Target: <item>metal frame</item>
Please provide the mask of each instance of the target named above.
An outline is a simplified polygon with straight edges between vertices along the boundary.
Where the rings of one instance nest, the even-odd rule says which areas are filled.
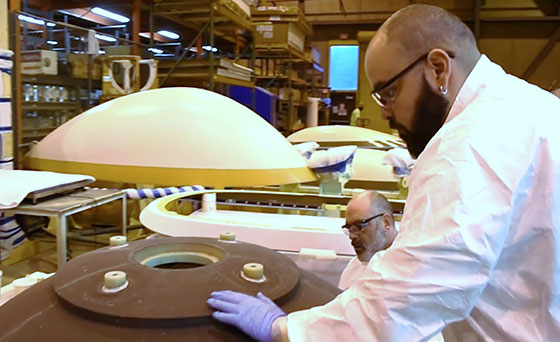
[[[64,196],[56,197],[42,201],[36,204],[22,204],[15,208],[1,210],[6,213],[39,216],[47,216],[55,219],[57,236],[57,266],[58,268],[67,262],[67,218],[72,215],[110,202],[118,199],[122,199],[122,234],[126,237],[126,192],[121,190],[99,189],[87,189],[84,191],[77,191]]]

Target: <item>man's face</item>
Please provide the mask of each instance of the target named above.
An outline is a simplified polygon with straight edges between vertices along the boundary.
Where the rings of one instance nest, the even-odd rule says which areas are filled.
[[[409,151],[414,158],[418,157],[433,136],[442,125],[447,112],[449,103],[442,95],[433,91],[426,79],[424,71],[426,67],[426,60],[424,59],[412,66],[405,74],[384,90],[385,93],[390,95],[395,99],[386,106],[380,108],[383,119],[388,120],[390,127],[397,129],[400,136],[406,143]],[[387,38],[381,33],[372,40],[366,55],[366,72],[372,88],[377,88],[392,78],[421,56],[410,56],[403,52],[398,46],[387,41]]]
[[[357,224],[350,228],[350,233],[349,237],[359,260],[363,262],[368,262],[375,253],[386,248],[391,244],[393,236],[390,234],[394,233],[394,227],[391,220],[391,226],[385,227],[386,218],[380,216],[368,222],[368,223],[360,233],[359,228],[359,222],[380,213],[371,212],[369,201],[367,197],[353,199],[347,207],[346,220],[346,224]]]
[[[424,149],[430,140],[436,133],[443,124],[445,119],[449,103],[447,99],[440,94],[433,91],[423,76],[423,80],[419,96],[417,99],[415,108],[412,114],[412,119],[411,128],[408,129],[398,122],[396,118],[389,118],[389,124],[391,128],[398,130],[400,136],[405,142],[409,151],[414,158],[417,158]]]

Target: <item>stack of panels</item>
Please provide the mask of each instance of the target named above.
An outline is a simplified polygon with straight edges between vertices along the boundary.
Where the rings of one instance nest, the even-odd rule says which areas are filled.
[[[205,79],[209,78],[209,73],[210,61],[205,59],[194,59],[180,62],[176,67],[171,75],[172,78],[201,79]],[[229,59],[225,58],[216,58],[214,61],[214,74],[229,78],[251,82],[253,74],[253,70],[235,63]],[[160,61],[158,69],[160,76],[166,75],[176,62],[174,61]]]

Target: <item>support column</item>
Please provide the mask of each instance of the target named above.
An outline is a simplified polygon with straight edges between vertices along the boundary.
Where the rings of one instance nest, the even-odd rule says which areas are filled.
[[[2,48],[7,47],[15,53],[12,58],[13,64],[11,72],[11,109],[12,113],[11,122],[13,133],[13,169],[21,168],[21,159],[22,155],[19,147],[22,142],[23,127],[21,106],[22,100],[21,71],[20,60],[21,62],[21,33],[20,22],[15,11],[21,10],[21,0],[13,0],[5,1],[2,0],[2,17],[0,20],[2,27],[0,30],[6,33],[1,33],[2,37]],[[8,12],[3,12],[7,7]],[[9,18],[4,18],[5,14]]]
[[[140,36],[139,36],[141,25],[141,9],[140,11],[141,0],[133,0],[132,24],[132,39],[133,43],[132,50],[133,55],[142,56],[142,50],[140,46]]]
[[[480,37],[480,21],[481,23],[480,16],[481,7],[482,5],[481,0],[475,0],[474,3],[474,11],[473,15],[474,19],[474,29],[473,27],[474,34],[477,44],[478,44]]]

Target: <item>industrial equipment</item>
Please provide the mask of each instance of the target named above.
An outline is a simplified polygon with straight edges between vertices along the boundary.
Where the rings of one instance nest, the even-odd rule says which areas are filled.
[[[40,338],[46,341],[64,341],[78,339],[82,341],[183,341],[193,339],[205,341],[250,341],[248,337],[238,330],[215,321],[206,302],[211,292],[218,290],[234,290],[254,295],[261,292],[276,302],[286,313],[324,304],[341,292],[334,286],[306,271],[299,269],[291,260],[280,254],[260,246],[236,241],[231,234],[223,234],[220,240],[213,238],[156,238],[112,246],[94,251],[74,259],[59,270],[55,275],[28,288],[0,307],[0,341],[31,341]]]

